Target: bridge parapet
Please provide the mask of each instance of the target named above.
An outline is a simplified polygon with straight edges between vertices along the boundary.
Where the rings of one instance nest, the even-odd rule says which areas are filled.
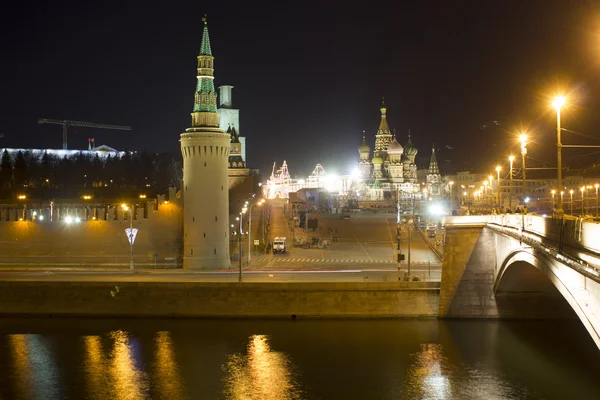
[[[490,215],[471,215],[469,216],[445,216],[442,221],[442,224],[446,227],[481,227],[485,226],[488,222]]]

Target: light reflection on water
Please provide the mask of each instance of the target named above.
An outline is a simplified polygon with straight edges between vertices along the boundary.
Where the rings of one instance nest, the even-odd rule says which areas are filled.
[[[428,321],[300,321],[295,323],[280,321],[129,321],[95,320],[90,327],[80,328],[81,321],[29,320],[0,325],[0,399],[274,399],[459,399],[510,399],[595,398],[600,388],[597,366],[600,362],[599,353],[583,328],[577,326],[561,329],[562,324],[532,322],[514,323],[470,321],[450,322]]]
[[[268,337],[264,335],[254,335],[249,338],[246,354],[232,354],[223,368],[226,374],[224,392],[225,397],[229,399],[270,399],[274,400],[293,399],[302,399],[303,393],[298,384],[293,371],[294,367],[288,356],[284,353],[271,350]]]

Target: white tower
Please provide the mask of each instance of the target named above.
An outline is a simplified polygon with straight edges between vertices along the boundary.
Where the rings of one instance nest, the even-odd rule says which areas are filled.
[[[228,210],[229,204],[228,179],[228,163],[230,135],[219,128],[219,114],[217,113],[216,94],[213,82],[214,76],[214,58],[211,51],[206,19],[203,18],[204,26],[200,53],[198,57],[197,78],[194,107],[192,115],[192,127],[187,129],[180,137],[183,163],[184,241],[183,268],[188,269],[225,269],[230,267]]]

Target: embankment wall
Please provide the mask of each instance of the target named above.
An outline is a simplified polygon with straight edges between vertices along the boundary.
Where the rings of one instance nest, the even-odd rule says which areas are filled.
[[[170,282],[126,282],[118,284],[106,282],[29,282],[5,281],[0,283],[0,315],[62,316],[213,317],[236,318],[288,318],[294,315],[298,317],[353,317],[376,318],[409,317],[436,317],[438,313],[439,284],[426,282],[362,283],[204,283]]]

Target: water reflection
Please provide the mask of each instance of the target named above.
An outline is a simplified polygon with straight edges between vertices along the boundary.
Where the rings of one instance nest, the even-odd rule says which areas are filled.
[[[159,398],[170,399],[181,399],[186,398],[183,391],[183,382],[180,373],[180,369],[176,360],[171,337],[169,332],[161,331],[156,333],[155,344],[154,378]]]
[[[106,391],[106,377],[105,373],[106,369],[106,363],[103,352],[101,340],[100,336],[83,336],[84,346],[84,370],[87,390],[89,398],[102,398],[102,394]]]
[[[113,386],[113,392],[110,398],[123,399],[141,399],[146,397],[147,387],[145,373],[136,366],[127,332],[119,331],[112,331],[109,335],[114,341],[114,345],[110,354],[111,360],[108,373],[109,372]]]
[[[20,335],[8,335],[8,342],[11,349],[13,363],[14,385],[15,394],[20,398],[35,398],[54,397],[58,395],[59,391],[58,381],[59,381],[58,373],[53,356],[53,352],[50,345],[45,337],[38,335]]]
[[[14,391],[18,398],[32,398],[31,387],[31,373],[28,358],[28,349],[25,335],[16,334],[18,335],[9,335],[7,336],[9,347],[11,351],[12,365],[10,372],[12,376],[11,381],[15,384]]]
[[[264,335],[252,335],[249,340],[246,355],[235,354],[230,356],[224,368],[225,372],[224,393],[227,399],[245,399],[249,398],[278,400],[279,399],[303,399],[303,393],[298,384],[292,363],[284,353],[271,350],[268,337]]]
[[[442,352],[442,346],[439,344],[422,344],[419,352],[414,356],[415,360],[407,372],[406,383],[407,398],[416,399],[447,399],[451,398],[451,389],[448,377],[443,374],[442,367],[444,359]]]

